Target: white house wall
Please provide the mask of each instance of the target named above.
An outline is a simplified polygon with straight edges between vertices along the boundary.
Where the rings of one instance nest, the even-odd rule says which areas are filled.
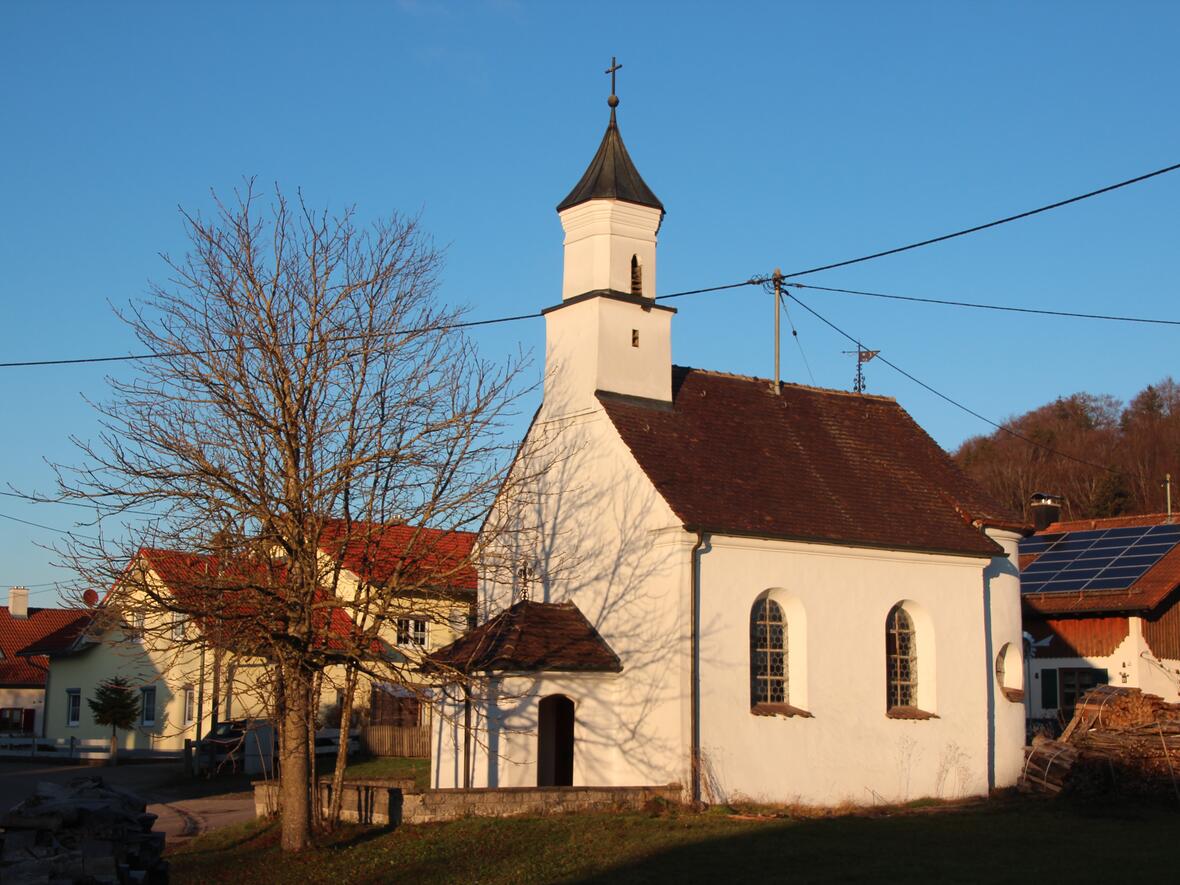
[[[701,726],[705,797],[718,801],[739,797],[765,801],[817,803],[896,801],[923,796],[980,795],[988,790],[989,714],[984,681],[993,677],[982,628],[984,560],[730,538],[713,538],[701,555]],[[806,644],[806,708],[813,718],[752,715],[750,711],[749,618],[756,597],[775,588],[800,606],[806,617],[806,636],[790,638]],[[920,703],[939,718],[915,721],[886,718],[885,620],[891,607],[903,601],[917,613]],[[1010,756],[1018,756],[1023,742],[1007,719],[1021,717],[1019,708],[1004,718],[1003,778],[1011,777]],[[1004,610],[992,616],[1019,642],[1019,620]]]
[[[1006,556],[995,556],[984,572],[984,586],[988,605],[986,629],[987,657],[991,664],[989,671],[979,677],[988,685],[988,702],[993,711],[991,779],[991,787],[1013,786],[1019,778],[1023,767],[1026,724],[1026,708],[1023,700],[1013,701],[1006,697],[996,677],[996,661],[1006,644],[1010,644],[1010,653],[1007,658],[1006,681],[1009,686],[1027,692],[1023,659],[1023,628],[1020,593],[1017,544],[1021,536],[1011,532],[990,530],[986,533],[1004,549]]]

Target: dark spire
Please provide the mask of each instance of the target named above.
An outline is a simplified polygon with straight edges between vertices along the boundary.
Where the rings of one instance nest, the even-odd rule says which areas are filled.
[[[620,135],[616,118],[616,109],[619,103],[615,90],[615,72],[623,67],[612,57],[612,66],[606,72],[612,76],[612,91],[607,103],[611,109],[609,123],[599,148],[583,176],[567,197],[557,205],[558,212],[594,199],[615,199],[665,211],[663,205],[643,180],[630,157]]]

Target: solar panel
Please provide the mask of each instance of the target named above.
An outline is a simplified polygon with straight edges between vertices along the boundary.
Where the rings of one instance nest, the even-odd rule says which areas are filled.
[[[1180,524],[1158,524],[1149,526],[1125,527],[1040,535],[1020,541],[1019,549],[1020,554],[1038,554],[1037,559],[1021,571],[1021,588],[1023,593],[1056,592],[1128,588],[1162,558],[1180,543]]]

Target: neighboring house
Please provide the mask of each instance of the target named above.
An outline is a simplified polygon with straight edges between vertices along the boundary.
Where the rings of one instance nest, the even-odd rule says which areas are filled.
[[[1030,719],[1059,724],[1070,720],[1077,699],[1092,685],[1106,683],[1136,687],[1172,702],[1180,701],[1180,525],[1164,513],[1139,516],[1047,522],[1044,528],[1020,543],[1022,599],[1028,646],[1029,693],[1027,698]]]
[[[354,702],[354,720],[366,725],[410,728],[426,724],[427,707],[422,703],[427,681],[417,672],[424,655],[449,644],[474,625],[478,579],[471,559],[476,533],[441,530],[403,524],[380,525],[373,523],[332,520],[323,528],[320,553],[328,563],[338,563],[337,595],[354,604],[366,588],[384,588],[395,580],[398,587],[379,635],[401,661],[399,680],[366,679]]]
[[[1021,766],[1024,731],[1017,541],[1025,526],[992,504],[894,400],[672,366],[670,306],[656,301],[656,236],[665,211],[627,156],[612,109],[609,126],[591,166],[558,210],[565,232],[563,301],[547,309],[545,397],[518,456],[517,470],[542,474],[528,507],[507,496],[494,508],[481,548],[480,627],[430,658],[449,682],[438,701],[431,777],[436,787],[681,783],[688,798],[820,803],[892,801],[927,795],[975,795],[1015,783]]]
[[[41,736],[44,723],[44,708],[48,667],[48,659],[42,655],[22,656],[22,650],[86,618],[86,613],[76,609],[30,608],[28,604],[28,588],[14,587],[9,590],[8,606],[0,608],[0,736]]]
[[[49,658],[52,688],[47,706],[48,737],[106,738],[110,732],[94,723],[87,703],[100,683],[116,675],[126,677],[141,697],[141,716],[134,730],[120,734],[125,749],[178,750],[186,740],[205,736],[215,721],[270,716],[274,694],[270,669],[249,640],[257,610],[250,608],[249,595],[230,604],[234,620],[226,623],[169,612],[149,600],[141,588],[152,587],[161,598],[174,597],[180,610],[203,611],[200,597],[220,585],[246,587],[255,582],[234,577],[244,566],[219,564],[214,557],[145,547],[128,567],[126,576],[86,618],[80,629],[49,637],[34,651]],[[382,585],[396,574],[411,588],[394,603],[388,621],[369,651],[380,665],[397,667],[404,683],[426,651],[453,640],[467,627],[475,594],[475,575],[469,561],[473,536],[400,526],[344,526],[332,523],[324,536],[324,553],[339,557],[338,595],[346,605],[366,586]],[[358,695],[358,720],[377,724],[418,725],[421,720],[419,690],[398,688],[379,681],[371,687],[367,677]],[[328,649],[338,648],[358,629],[345,606],[317,610],[332,621],[325,632]],[[341,666],[325,670],[319,714],[321,722],[330,721],[344,682]],[[267,569],[269,581],[282,580],[286,565],[278,559],[266,566],[250,565],[250,570]],[[432,581],[454,580],[455,587],[440,587]]]

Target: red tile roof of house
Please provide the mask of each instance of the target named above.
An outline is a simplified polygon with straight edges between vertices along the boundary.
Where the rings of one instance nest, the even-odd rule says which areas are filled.
[[[230,646],[251,639],[251,627],[259,628],[258,613],[272,611],[277,618],[286,610],[278,593],[286,582],[287,566],[282,560],[239,562],[228,565],[214,556],[143,547],[139,555],[165,585],[181,606],[191,608],[210,640]],[[346,649],[350,639],[358,634],[359,628],[344,608],[326,604],[332,595],[321,587],[316,602],[324,604],[313,612],[315,628],[322,631],[326,626],[326,647],[333,650]],[[211,596],[216,609],[225,619],[214,622],[212,618],[201,618],[199,612],[206,610],[208,604],[202,600]],[[263,639],[269,633],[264,627],[255,631],[254,639]],[[371,651],[379,655],[384,647],[374,639]],[[324,622],[324,616],[330,616],[330,622]]]
[[[573,602],[555,603],[520,601],[449,645],[427,656],[427,665],[468,673],[492,671],[515,672],[566,671],[619,672],[622,668],[619,658]]]
[[[1040,615],[1076,615],[1102,613],[1145,612],[1157,608],[1180,584],[1180,544],[1171,550],[1129,587],[1122,589],[1022,594],[1022,602],[1027,611]],[[1168,523],[1168,515],[1161,513],[1098,519],[1075,520],[1055,522],[1036,535],[1041,535],[1126,527],[1159,525]],[[1036,554],[1020,555],[1020,568],[1025,568],[1036,559]]]
[[[323,527],[320,548],[327,556],[339,556],[343,566],[363,581],[376,585],[384,585],[397,575],[409,584],[420,584],[424,587],[446,588],[474,593],[478,584],[477,572],[471,560],[476,534],[472,532],[443,530],[400,524],[379,525],[375,523],[359,522],[346,523],[342,520],[330,520]]]
[[[58,641],[57,637],[80,624],[89,623],[90,613],[79,609],[28,608],[28,618],[14,618],[7,607],[0,607],[0,687],[39,687],[45,685],[48,660],[38,649]]]
[[[1003,552],[972,523],[1011,527],[1022,523],[989,499],[893,399],[786,384],[776,396],[767,381],[674,366],[672,405],[601,392],[597,395],[618,432],[650,480],[686,527],[716,532],[859,546],[990,556]]]

